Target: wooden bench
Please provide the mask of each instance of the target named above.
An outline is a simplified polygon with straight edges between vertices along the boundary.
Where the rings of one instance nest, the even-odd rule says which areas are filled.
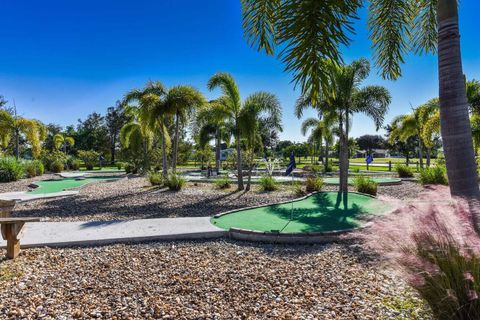
[[[11,212],[12,212],[15,206],[16,202],[16,200],[6,200],[0,199],[0,218],[7,218],[11,216]]]
[[[20,251],[20,239],[22,234],[22,230],[26,222],[36,222],[40,221],[40,218],[23,218],[19,217],[17,218],[0,218],[1,232],[3,239],[7,241],[7,252],[6,256],[10,259],[15,259],[19,255]]]

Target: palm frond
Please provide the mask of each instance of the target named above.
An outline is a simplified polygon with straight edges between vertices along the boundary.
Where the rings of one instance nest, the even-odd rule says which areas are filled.
[[[438,35],[437,28],[437,6],[438,0],[418,0],[413,3],[414,17],[415,17],[413,21],[414,25],[412,36],[413,48],[414,51],[419,54],[426,53],[435,53],[437,49],[437,39]]]
[[[319,126],[320,122],[318,119],[314,118],[306,118],[302,123],[301,127],[301,131],[302,135],[306,136],[307,131],[311,129]]]
[[[368,22],[370,30],[370,38],[373,42],[374,56],[375,63],[380,70],[381,75],[387,79],[396,79],[401,76],[401,66],[404,62],[404,58],[410,49],[409,42],[412,36],[410,31],[413,27],[413,21],[414,13],[411,1],[399,0],[371,0],[369,6],[369,18]]]
[[[279,0],[241,0],[243,21],[244,34],[250,46],[256,47],[257,50],[264,50],[267,54],[272,55],[274,54],[274,50],[276,43],[275,37],[276,19],[281,1]]]
[[[391,96],[387,89],[381,86],[368,86],[363,88],[356,93],[354,97],[354,103],[352,107],[352,112],[359,112],[363,113],[372,119],[374,122],[377,130],[382,126],[385,116],[388,110],[389,105],[391,101]]]
[[[212,76],[209,80],[207,86],[210,91],[214,90],[216,88],[220,88],[224,96],[224,101],[232,110],[236,115],[240,111],[241,105],[241,101],[239,89],[232,75],[223,72],[219,72]]]

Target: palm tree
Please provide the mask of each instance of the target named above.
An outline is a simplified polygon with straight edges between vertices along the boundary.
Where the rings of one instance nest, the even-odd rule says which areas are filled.
[[[130,137],[142,137],[143,161],[143,169],[148,171],[149,165],[148,151],[155,131],[158,128],[162,135],[162,145],[165,144],[166,137],[165,134],[166,130],[161,123],[158,110],[161,103],[161,98],[165,93],[165,87],[159,82],[149,82],[143,90],[134,89],[126,94],[121,105],[125,105],[127,115],[131,116],[131,121],[123,126],[121,130],[121,141],[125,148],[128,148],[130,144]],[[165,149],[163,149],[163,159],[166,159]],[[166,160],[164,160],[164,165],[163,170],[166,171]],[[135,102],[138,103],[133,106],[128,104]]]
[[[6,110],[2,109],[0,112],[0,140],[2,147],[7,148],[9,145],[12,139],[14,139],[14,155],[18,161],[20,154],[20,137],[24,136],[32,148],[32,154],[34,158],[39,158],[41,151],[41,143],[46,137],[46,129],[43,124],[36,120],[20,117],[15,114],[13,115]]]
[[[395,129],[391,131],[390,139],[394,139],[398,138],[405,143],[410,137],[418,137],[418,152],[420,167],[424,168],[423,159],[423,150],[426,149],[427,167],[430,166],[431,151],[434,141],[434,133],[439,132],[439,110],[438,99],[433,99],[415,109],[414,108],[412,113],[405,115],[401,115],[394,120],[396,123]]]
[[[229,115],[226,103],[222,102],[222,98],[217,100],[214,100],[205,105],[198,110],[196,120],[196,124],[200,127],[199,131],[200,145],[203,148],[213,137],[215,140],[215,155],[217,176],[219,173],[221,168],[220,157],[220,152],[222,137],[225,137],[229,141],[229,137],[228,133],[229,125],[227,122]]]
[[[53,137],[53,141],[54,147],[56,150],[60,150],[63,146],[63,150],[66,155],[67,153],[67,146],[74,146],[75,142],[74,138],[73,137],[65,136],[61,134],[55,134]]]
[[[417,1],[371,0],[368,4],[370,35],[373,45],[375,62],[384,78],[395,79],[401,76],[401,66],[404,62],[404,57],[412,51],[416,53],[438,52],[439,94],[441,129],[451,195],[479,199],[480,195],[468,110],[468,106],[460,50],[460,39],[458,17],[458,0]],[[248,42],[257,49],[273,55],[278,47],[282,48],[279,54],[280,59],[285,63],[287,72],[292,72],[296,83],[300,84],[302,94],[308,94],[315,104],[320,98],[323,90],[329,92],[329,62],[342,63],[341,47],[349,45],[358,11],[365,2],[354,0],[324,2],[316,0],[290,1],[286,0],[241,0],[243,11],[243,25]],[[480,216],[477,227],[480,231]]]
[[[238,124],[241,137],[245,139],[245,143],[247,150],[249,168],[248,169],[248,180],[246,190],[249,191],[251,184],[251,175],[254,165],[254,157],[256,148],[258,147],[263,148],[260,135],[260,129],[261,123],[270,123],[271,127],[280,130],[282,129],[281,122],[282,111],[279,101],[275,95],[265,92],[258,92],[247,97],[240,112],[238,119]]]
[[[333,138],[335,130],[334,126],[337,125],[337,116],[333,113],[324,113],[323,115],[319,115],[320,120],[316,118],[311,117],[304,120],[301,127],[301,131],[304,136],[311,128],[311,132],[309,136],[307,141],[312,144],[316,142],[320,142],[320,149],[322,149],[322,141],[326,142],[325,143],[325,153],[324,172],[328,172],[329,158],[329,151],[330,147],[333,143]]]
[[[172,165],[172,170],[175,171],[176,167],[178,148],[180,130],[180,126],[184,126],[187,122],[192,111],[196,108],[202,106],[205,102],[203,95],[196,89],[190,86],[176,86],[171,88],[167,91],[163,103],[164,113],[175,117],[175,132]]]
[[[244,190],[243,175],[243,171],[241,153],[239,117],[242,109],[242,103],[240,97],[239,89],[233,77],[227,73],[220,72],[210,78],[207,86],[210,91],[214,90],[215,88],[219,88],[222,90],[223,96],[220,98],[225,105],[228,115],[228,119],[233,122],[235,129],[234,135],[236,140],[237,162],[237,168],[238,190]]]

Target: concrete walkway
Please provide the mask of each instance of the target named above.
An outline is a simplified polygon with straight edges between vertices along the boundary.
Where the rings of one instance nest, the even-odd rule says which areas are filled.
[[[21,243],[21,248],[34,247],[41,247],[45,246],[60,247],[82,245],[98,245],[125,242],[136,242],[156,240],[179,240],[198,239],[217,238],[222,237],[227,234],[227,231],[216,227],[210,223],[210,217],[200,217],[198,218],[172,218],[146,219],[123,221],[95,221],[73,222],[45,222],[27,223],[24,228]],[[1,239],[0,247],[5,248],[7,243]]]
[[[15,200],[18,202],[28,201],[40,199],[51,198],[70,196],[76,195],[80,192],[76,190],[67,190],[65,191],[49,193],[33,194],[26,191],[14,192],[0,193],[0,200]]]

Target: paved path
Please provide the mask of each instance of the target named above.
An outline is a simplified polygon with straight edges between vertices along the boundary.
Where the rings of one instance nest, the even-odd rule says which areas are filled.
[[[218,238],[224,236],[227,232],[212,225],[209,217],[200,217],[198,218],[173,218],[145,219],[125,221],[95,221],[73,222],[45,222],[27,223],[24,228],[23,236],[21,240],[21,245],[23,248],[30,247],[38,247],[49,246],[56,247],[82,245],[97,245],[124,242],[137,242],[155,240],[178,240],[195,239]],[[0,240],[0,247],[5,248],[7,242]]]
[[[76,195],[80,192],[76,190],[67,190],[65,191],[49,193],[33,194],[26,191],[22,192],[14,192],[0,193],[0,200],[17,200],[17,202],[29,201],[33,200],[49,198],[53,198]]]

